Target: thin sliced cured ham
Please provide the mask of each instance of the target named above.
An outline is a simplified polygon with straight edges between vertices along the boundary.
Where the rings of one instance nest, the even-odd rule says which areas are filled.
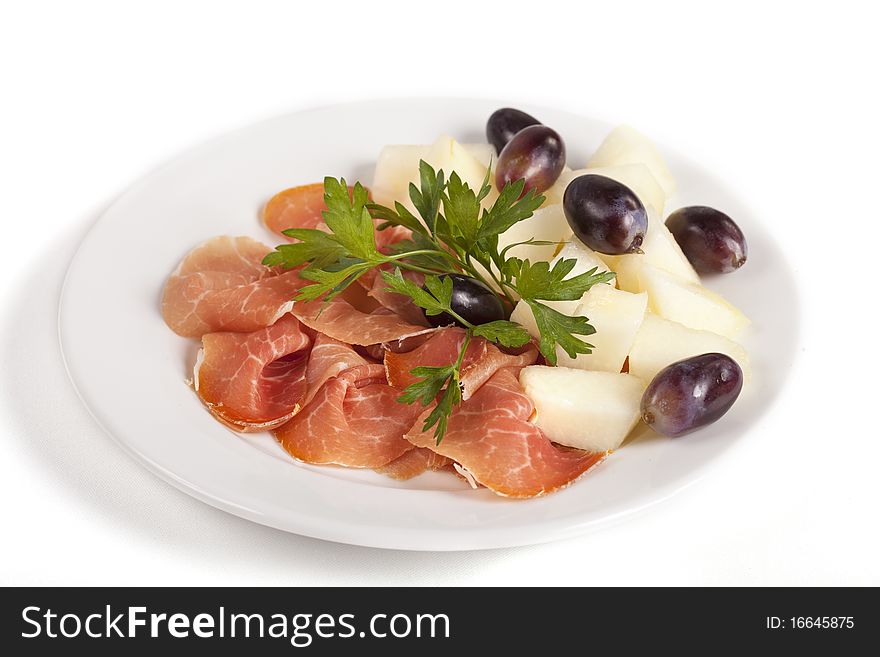
[[[324,183],[312,183],[283,190],[272,197],[263,209],[262,218],[266,227],[290,241],[296,241],[282,233],[292,228],[303,228],[329,231],[322,214],[327,208],[324,198]],[[386,229],[374,232],[378,250],[385,252],[389,244],[408,239],[412,236],[412,231],[402,226],[391,226]],[[374,225],[378,226],[383,221],[374,219]],[[349,186],[349,193],[353,194],[353,188]],[[367,283],[372,284],[372,277]]]
[[[388,285],[381,275],[373,276],[373,282],[367,290],[367,295],[383,307],[391,311],[411,324],[425,327],[429,326],[422,309],[415,305],[411,298],[388,289]],[[420,273],[404,270],[403,275],[417,285],[422,286],[424,282],[424,275]]]
[[[450,416],[446,434],[439,446],[434,443],[433,430],[421,432],[421,417],[406,438],[415,446],[429,449],[460,464],[476,481],[502,496],[524,498],[540,496],[568,485],[604,458],[605,453],[592,453],[555,446],[529,419],[534,411],[534,405],[521,390],[513,369],[504,368],[496,373]]]
[[[428,471],[434,471],[451,468],[453,461],[426,448],[414,448],[383,467],[376,469],[379,473],[401,481],[411,479]]]
[[[292,228],[303,228],[329,231],[322,215],[327,208],[324,198],[324,183],[313,183],[286,189],[274,195],[266,204],[262,213],[262,219],[267,228],[290,241],[295,241],[282,232]],[[394,242],[410,238],[412,233],[409,229],[401,226],[392,226],[385,230],[375,232],[377,247],[381,250]],[[353,194],[353,188],[349,187],[349,193]],[[374,223],[378,225],[381,221],[375,219]]]
[[[193,386],[199,396],[214,416],[237,431],[261,431],[279,426],[295,415],[301,407],[308,390],[307,375],[310,339],[301,329],[300,322],[288,314],[271,326],[249,333],[221,332],[203,335],[202,350],[194,371]]]
[[[387,385],[383,366],[379,364],[366,364],[347,369],[325,383],[306,407],[285,424],[275,431],[275,436],[284,449],[296,459],[312,464],[335,464],[358,468],[381,468],[412,449],[412,444],[403,438],[421,411],[419,405],[407,405],[396,402],[399,392]]]
[[[348,369],[371,364],[368,360],[357,353],[351,346],[322,334],[318,333],[315,338],[313,347],[309,356],[309,363],[306,378],[307,389],[303,402],[303,407],[311,400],[324,384]]]
[[[286,189],[273,196],[267,203],[263,210],[262,217],[265,224],[269,229],[288,239],[282,231],[293,228],[302,228],[328,230],[321,214],[328,209],[324,201],[324,183],[314,183]]]
[[[296,271],[279,273],[262,265],[261,260],[271,249],[251,238],[223,236],[211,239],[194,249],[186,256],[166,283],[162,300],[162,314],[167,325],[177,334],[188,337],[200,337],[207,333],[225,331],[250,332],[270,325],[291,309],[295,295],[304,284]]]
[[[465,330],[455,327],[449,327],[437,331],[421,345],[406,353],[397,353],[386,351],[384,361],[389,385],[402,390],[418,380],[411,373],[412,369],[419,366],[445,366],[455,362],[460,352],[465,335]],[[538,356],[537,350],[531,343],[518,354],[509,354],[501,351],[498,347],[482,338],[478,337],[472,339],[465,353],[461,370],[462,398],[467,400],[502,367],[522,367],[535,363]]]
[[[306,303],[296,302],[291,311],[302,323],[314,330],[347,344],[364,346],[396,341],[412,336],[433,331],[435,329],[410,323],[392,312],[378,312],[366,313],[359,310],[346,300],[340,297],[336,297],[327,303],[320,299]]]

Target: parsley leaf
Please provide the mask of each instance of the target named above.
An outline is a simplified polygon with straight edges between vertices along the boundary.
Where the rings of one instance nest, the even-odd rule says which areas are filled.
[[[442,170],[435,172],[433,168],[423,160],[420,160],[419,166],[420,178],[420,188],[410,182],[409,191],[410,198],[431,233],[435,233],[435,225],[439,212],[443,189],[445,188],[444,175]]]
[[[294,299],[302,301],[311,301],[323,296],[326,302],[330,300],[342,291],[373,266],[359,261],[335,270],[330,270],[311,267],[307,267],[300,272],[300,277],[309,280],[315,281],[315,283],[302,287]]]
[[[393,209],[378,204],[372,203],[367,204],[368,209],[374,218],[382,220],[384,222],[378,226],[378,230],[384,230],[393,225],[400,225],[410,229],[414,234],[427,235],[427,231],[424,224],[417,218],[404,206],[400,202],[395,202],[395,208]]]
[[[525,180],[520,180],[506,185],[490,209],[484,211],[476,239],[482,239],[503,233],[515,224],[532,216],[534,212],[544,201],[545,197],[536,193],[534,189],[531,189],[523,195]]]
[[[516,279],[516,289],[523,298],[555,301],[580,299],[593,285],[612,281],[615,275],[611,272],[596,273],[598,268],[594,267],[589,271],[568,279],[564,278],[570,273],[577,263],[577,259],[564,259],[557,261],[551,270],[549,262],[541,261],[531,264],[529,260],[511,259],[507,272],[511,277]]]
[[[332,235],[320,230],[299,228],[282,231],[285,235],[300,240],[296,243],[278,245],[275,250],[266,255],[262,262],[268,266],[281,266],[288,269],[310,262],[316,267],[322,268],[343,258],[347,253],[346,248]]]
[[[453,374],[454,365],[438,366],[423,366],[414,368],[410,373],[421,380],[408,386],[398,400],[403,403],[409,404],[419,401],[423,407],[435,400],[445,384]]]
[[[591,354],[594,346],[579,339],[575,335],[590,335],[595,333],[595,328],[590,325],[587,318],[582,316],[570,317],[534,300],[525,299],[532,311],[540,334],[539,349],[549,364],[556,365],[557,361],[556,347],[557,343],[571,358],[576,358],[578,353]]]
[[[427,315],[436,315],[450,311],[452,291],[452,279],[428,275],[425,279],[425,286],[427,290],[406,279],[399,268],[395,268],[393,272],[382,271],[381,275],[389,287],[387,291],[396,292],[409,297],[417,305],[425,310]]]
[[[498,343],[506,347],[520,347],[528,343],[531,337],[527,330],[519,324],[505,320],[497,320],[492,322],[487,323],[476,326],[473,330],[474,335],[483,337],[492,342]]]
[[[441,442],[448,428],[448,419],[457,405],[461,403],[462,394],[461,385],[461,367],[473,333],[469,329],[466,333],[456,362],[447,366],[435,367],[417,367],[410,372],[420,379],[407,387],[398,400],[403,403],[413,403],[419,400],[423,407],[436,400],[436,405],[424,420],[422,431],[427,431],[435,426],[434,437],[438,446]]]
[[[457,173],[451,172],[446,190],[442,197],[444,214],[448,228],[453,238],[462,246],[473,243],[476,239],[477,232],[479,227],[480,205],[477,195],[467,184],[462,182]]]
[[[338,242],[352,255],[367,261],[376,261],[381,258],[376,247],[374,227],[371,216],[366,207],[368,200],[368,193],[360,183],[356,183],[350,198],[345,180],[326,177],[324,181],[324,199],[328,209],[323,214],[324,220]]]
[[[425,420],[423,424],[422,431],[427,431],[432,427],[436,425],[434,435],[437,446],[441,443],[448,426],[448,420],[455,406],[461,403],[461,390],[457,376],[453,376],[447,385],[440,400]]]

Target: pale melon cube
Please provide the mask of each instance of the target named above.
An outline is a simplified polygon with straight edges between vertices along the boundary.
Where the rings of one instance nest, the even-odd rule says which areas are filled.
[[[486,143],[466,143],[461,146],[481,164],[487,168],[492,165],[493,171],[498,158],[493,145]]]
[[[750,323],[749,319],[739,310],[719,295],[702,286],[680,281],[664,271],[644,264],[639,274],[641,286],[648,293],[650,310],[666,319],[674,321],[691,328],[710,331],[731,339],[736,339]]]
[[[510,321],[520,324],[528,331],[530,335],[536,339],[540,337],[540,333],[537,327],[532,310],[525,301],[520,300],[516,305],[510,316]],[[542,302],[552,306],[553,302]]]
[[[651,140],[631,126],[621,125],[612,130],[599,147],[587,164],[587,168],[606,167],[639,163],[646,165],[653,176],[663,189],[667,198],[675,192],[676,185],[673,177],[667,165],[656,147]]]
[[[616,284],[619,289],[632,293],[638,293],[643,292],[640,276],[641,268],[646,262],[644,255],[636,254],[621,256],[613,256],[601,255],[610,270],[614,271],[616,275]]]
[[[468,149],[454,139],[448,136],[441,136],[429,148],[424,160],[436,170],[443,170],[447,179],[453,171],[457,173],[463,182],[468,184],[472,190],[479,191],[487,173],[487,166],[479,161]],[[412,182],[418,182],[418,168],[416,168]]]
[[[644,206],[654,208],[658,214],[662,215],[666,200],[666,194],[661,186],[654,177],[647,165],[640,163],[633,163],[613,166],[587,168],[581,172],[585,174],[595,174],[604,176],[622,183],[634,192]]]
[[[643,292],[639,277],[642,265],[649,265],[661,269],[686,282],[699,283],[699,276],[684,255],[671,233],[662,221],[659,215],[652,207],[648,207],[648,229],[641,247],[643,254],[611,255],[602,255],[603,260],[618,274],[618,287],[631,292]]]
[[[521,324],[529,333],[533,338],[540,339],[540,334],[531,308],[525,301],[519,300],[510,316],[511,321]],[[580,301],[554,301],[540,300],[539,303],[568,316],[574,316],[575,311]],[[594,336],[580,336],[592,344],[589,339]],[[560,349],[556,353],[563,353]]]
[[[423,145],[386,145],[380,152],[375,165],[373,181],[370,190],[375,202],[391,207],[395,201],[408,202],[409,198],[408,188],[409,182],[417,177],[419,161],[425,157],[428,147]]]
[[[525,393],[535,405],[535,425],[541,428],[550,440],[568,446],[595,452],[617,449],[639,420],[641,398],[645,386],[641,380],[629,374],[581,370],[562,367],[530,366],[522,369],[519,379]]]
[[[579,336],[594,346],[592,354],[580,354],[575,358],[569,357],[561,348],[557,348],[557,365],[566,367],[619,373],[629,352],[646,313],[647,305],[647,294],[634,294],[616,289],[608,285],[597,285],[586,292],[574,312],[574,316],[586,316],[596,331],[595,335]]]
[[[463,145],[448,136],[442,136],[430,145],[393,145],[385,146],[380,153],[376,163],[371,191],[374,201],[392,208],[394,201],[398,201],[414,212],[409,196],[409,186],[411,182],[419,186],[419,161],[424,160],[436,170],[442,169],[447,177],[454,171],[475,191],[479,190],[486,175],[489,155],[485,147],[492,149],[490,145]],[[491,203],[497,195],[490,194]],[[485,158],[485,164],[480,160]]]
[[[576,259],[577,262],[572,270],[565,278],[570,278],[587,272],[594,268],[599,272],[609,271],[608,266],[591,250],[575,238],[569,236],[569,241],[564,244],[559,252],[551,262],[551,268],[559,259]],[[520,301],[515,307],[511,317],[512,321],[522,324],[535,337],[539,336],[531,309],[525,302]],[[576,300],[556,301],[539,300],[541,303],[565,315],[574,316],[581,299]],[[601,284],[607,287],[613,287],[614,281],[609,284]]]
[[[560,175],[556,182],[548,189],[543,192],[545,199],[544,205],[553,205],[562,203],[565,189],[573,178],[576,172],[566,165],[564,166]]]
[[[629,372],[646,382],[650,382],[660,370],[673,363],[686,358],[707,353],[721,353],[733,358],[740,366],[747,382],[750,377],[750,367],[748,354],[743,346],[720,335],[707,331],[691,329],[683,325],[657,316],[649,312],[645,317],[636,335],[629,356]]]
[[[531,238],[538,240],[554,242],[549,245],[522,245],[511,248],[507,253],[508,257],[514,256],[523,259],[529,259],[532,263],[542,260],[548,261],[552,259],[558,247],[558,243],[568,238],[571,232],[564,214],[560,205],[542,206],[533,216],[517,223],[499,236],[499,251],[512,244],[525,241]]]
[[[655,208],[659,214],[662,214],[666,199],[665,193],[646,165],[641,163],[634,163],[615,166],[590,168],[564,171],[555,185],[545,192],[549,203],[562,203],[565,189],[571,181],[580,176],[590,174],[601,175],[620,182],[632,190],[643,204]]]
[[[599,257],[597,253],[582,243],[571,234],[568,239],[551,262],[551,268],[558,260],[575,258],[578,262],[566,278],[570,278],[587,272],[596,267],[597,273],[610,271],[609,266]],[[573,315],[580,300],[554,302],[554,309],[568,315]],[[614,285],[614,279],[609,285]]]

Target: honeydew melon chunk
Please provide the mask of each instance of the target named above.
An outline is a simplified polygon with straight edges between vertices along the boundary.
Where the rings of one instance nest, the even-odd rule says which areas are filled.
[[[548,261],[552,259],[560,242],[566,239],[571,232],[561,206],[556,205],[542,207],[534,212],[532,216],[515,224],[499,236],[499,251],[512,244],[532,239],[553,242],[548,245],[521,245],[511,248],[507,253],[508,257],[514,256],[523,259],[528,259],[533,263],[540,261]]]
[[[586,292],[573,313],[577,316],[586,316],[596,330],[595,334],[583,338],[594,346],[592,354],[578,354],[576,358],[569,357],[562,349],[557,347],[557,365],[565,367],[619,373],[631,349],[636,335],[646,314],[648,298],[646,293],[634,294],[616,289],[608,285],[596,285]]]
[[[609,255],[601,256],[611,269],[617,273],[618,287],[631,292],[639,292],[643,291],[639,278],[642,265],[649,265],[663,270],[684,281],[696,284],[700,282],[699,276],[684,255],[671,233],[661,220],[659,215],[652,207],[648,207],[648,228],[641,249],[643,254],[630,254],[617,256]]]
[[[487,172],[487,166],[482,163],[461,144],[451,137],[447,136],[441,136],[432,144],[424,158],[435,170],[443,170],[447,179],[453,171],[458,174],[462,181],[468,184],[472,190],[479,191]],[[411,181],[418,182],[418,166]]]
[[[666,163],[656,147],[650,139],[633,127],[626,125],[622,125],[613,129],[601,144],[587,164],[587,168],[606,167],[637,163],[646,165],[663,190],[667,198],[675,192],[676,184],[672,175]]]
[[[466,143],[460,145],[481,164],[488,169],[490,162],[493,167],[497,163],[498,157],[492,144],[484,143]]]
[[[375,202],[391,207],[395,201],[409,204],[408,185],[418,171],[419,162],[427,153],[427,146],[419,145],[386,145],[380,152],[375,165],[372,185],[370,187],[371,194]]]
[[[707,331],[693,329],[648,312],[636,334],[629,356],[629,372],[646,382],[650,382],[660,370],[680,360],[705,353],[723,353],[735,360],[743,370],[745,382],[749,380],[751,375],[748,353],[743,346],[720,335]]]
[[[540,333],[531,308],[525,301],[519,300],[510,316],[510,320],[523,326],[533,338],[540,339]],[[580,301],[554,301],[540,300],[539,303],[566,315],[573,316],[576,309]],[[589,336],[585,338],[588,342],[592,336]],[[560,350],[557,349],[557,353],[565,353]]]
[[[596,252],[584,245],[572,234],[551,262],[551,269],[559,260],[575,258],[577,262],[572,270],[565,277],[570,278],[587,272],[595,268],[597,273],[610,271],[609,266],[600,258]],[[573,316],[580,300],[554,302],[554,309],[567,315]],[[608,285],[613,286],[614,280]]]
[[[571,181],[580,176],[588,174],[602,175],[617,181],[631,189],[645,206],[650,206],[656,209],[658,214],[662,214],[666,200],[666,196],[663,189],[653,176],[649,168],[644,163],[633,163],[614,166],[600,167],[564,171],[555,185],[545,192],[548,203],[562,203],[565,189]]]
[[[641,285],[648,294],[650,310],[666,319],[675,321],[691,328],[710,331],[731,339],[736,339],[750,323],[749,319],[739,310],[719,295],[700,285],[692,284],[678,280],[666,272],[649,265],[642,265],[639,275]]]
[[[572,271],[565,278],[570,278],[587,272],[594,268],[599,272],[609,271],[609,267],[599,258],[597,254],[571,235],[550,263],[551,269],[559,259],[576,259],[577,261]],[[532,336],[538,338],[539,334],[531,308],[523,301],[519,301],[514,309],[510,319],[524,326]],[[554,301],[540,300],[541,303],[565,315],[573,316],[582,299],[562,301]],[[600,285],[613,288],[614,282]]]
[[[544,206],[550,205],[561,204],[563,199],[565,189],[573,178],[572,174],[575,173],[569,166],[565,165],[562,170],[558,179],[551,187],[543,192],[545,199]]]
[[[526,329],[533,338],[540,339],[540,333],[535,322],[534,315],[529,305],[521,299],[516,305],[510,316],[510,321],[520,324]],[[551,307],[556,303],[561,302],[550,302],[544,301],[543,303]]]
[[[489,159],[494,151],[490,144],[461,144],[449,136],[442,136],[430,145],[387,145],[381,150],[376,162],[371,192],[375,201],[384,205],[393,206],[394,201],[399,201],[412,211],[414,210],[409,197],[409,186],[411,182],[419,184],[419,162],[423,159],[435,169],[442,169],[447,177],[454,170],[472,189],[479,190],[486,175]]]
[[[553,442],[593,452],[602,452],[618,448],[639,420],[641,398],[645,385],[638,377],[628,374],[582,370],[563,367],[530,366],[522,369],[519,379],[525,393],[535,405],[536,414],[533,421]]]

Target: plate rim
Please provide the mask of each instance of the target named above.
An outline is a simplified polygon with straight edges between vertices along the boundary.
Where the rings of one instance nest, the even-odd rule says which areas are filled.
[[[463,103],[467,102],[507,104],[486,98],[438,97],[383,97],[317,106],[287,112],[242,125],[185,147],[174,156],[147,171],[129,185],[105,207],[91,224],[77,246],[65,270],[60,292],[56,320],[60,349],[65,372],[82,404],[103,432],[138,462],[159,478],[185,493],[213,507],[259,524],[317,539],[376,548],[405,550],[438,551],[478,550],[531,545],[573,537],[632,517],[664,502],[701,481],[710,469],[718,466],[722,455],[736,445],[742,445],[747,436],[741,436],[717,455],[698,464],[684,481],[676,481],[657,487],[654,494],[638,503],[579,521],[558,519],[530,525],[527,532],[517,526],[504,532],[493,529],[495,535],[504,534],[502,540],[486,540],[485,530],[465,528],[456,531],[456,540],[448,541],[449,530],[421,528],[414,530],[394,526],[395,540],[383,540],[380,526],[374,533],[350,531],[351,525],[324,518],[317,526],[310,515],[295,511],[297,527],[236,503],[180,477],[168,468],[150,458],[107,426],[81,388],[72,369],[64,335],[64,316],[71,278],[84,247],[102,222],[129,198],[175,164],[247,131],[297,116],[341,109],[350,110],[367,105],[391,103],[408,104],[415,102]],[[774,390],[774,399],[744,433],[749,435],[765,420],[768,411],[779,397],[779,390]],[[549,112],[561,113],[602,124],[608,122],[567,110],[545,108]],[[676,159],[693,164],[686,155],[674,150]],[[790,372],[798,355],[794,349],[786,371]],[[430,491],[405,490],[407,495],[436,492]],[[799,330],[800,321],[792,321],[793,326]],[[511,504],[529,503],[514,500]]]

